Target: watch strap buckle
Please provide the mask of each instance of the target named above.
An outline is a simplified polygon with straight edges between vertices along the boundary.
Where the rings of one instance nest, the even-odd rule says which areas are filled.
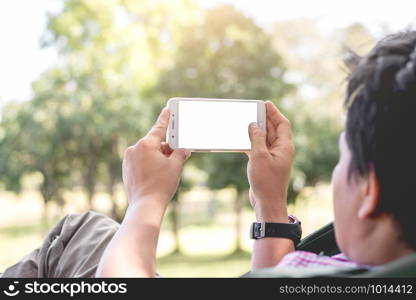
[[[250,238],[255,239],[265,238],[266,228],[266,223],[264,222],[256,222],[251,224],[250,233]]]

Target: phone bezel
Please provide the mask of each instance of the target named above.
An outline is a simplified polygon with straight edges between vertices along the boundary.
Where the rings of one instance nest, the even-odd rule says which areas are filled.
[[[168,143],[171,149],[177,149],[178,147],[179,133],[178,129],[180,124],[179,115],[179,101],[202,101],[209,102],[207,101],[228,102],[248,102],[257,103],[257,122],[259,125],[259,127],[266,131],[267,130],[266,113],[266,106],[264,100],[244,99],[230,99],[208,98],[184,98],[176,97],[168,100],[167,105],[169,109],[170,113],[169,124],[166,136],[166,140]],[[202,149],[194,148],[192,149],[186,149],[196,152],[241,152],[248,151],[251,149]]]

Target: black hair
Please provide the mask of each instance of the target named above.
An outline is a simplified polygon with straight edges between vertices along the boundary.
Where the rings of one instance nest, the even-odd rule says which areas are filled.
[[[346,140],[352,156],[349,168],[349,177],[355,175],[366,176],[373,167],[380,186],[380,196],[377,212],[386,212],[392,215],[397,222],[402,238],[411,249],[416,249],[416,113],[416,31],[407,31],[388,36],[382,40],[366,55],[361,57],[352,52],[348,54],[346,61],[351,70],[348,80],[345,104],[347,111],[347,117],[345,133]]]

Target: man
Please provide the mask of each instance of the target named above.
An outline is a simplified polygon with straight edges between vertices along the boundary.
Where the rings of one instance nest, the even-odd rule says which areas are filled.
[[[251,269],[274,267],[277,273],[282,267],[359,268],[380,268],[385,264],[413,253],[416,248],[413,184],[416,167],[416,147],[413,142],[416,101],[416,31],[411,31],[390,36],[383,40],[364,58],[351,54],[348,63],[352,69],[348,82],[346,99],[347,117],[346,127],[339,140],[340,158],[332,177],[336,238],[341,254],[331,257],[295,250],[293,236],[285,236],[278,232],[275,236],[255,239]],[[161,223],[168,204],[177,189],[183,165],[190,155],[187,151],[178,149],[173,151],[164,143],[169,113],[165,108],[148,134],[126,150],[123,165],[123,179],[130,204],[120,228],[111,221],[96,214],[67,217],[49,234],[42,247],[5,272],[4,276],[71,276],[151,277],[156,276],[156,250]],[[267,134],[254,124],[249,126],[249,134],[252,145],[247,171],[250,188],[250,202],[256,214],[256,222],[275,223],[279,226],[293,222],[287,214],[286,201],[287,191],[294,153],[290,123],[271,102],[267,102]]]

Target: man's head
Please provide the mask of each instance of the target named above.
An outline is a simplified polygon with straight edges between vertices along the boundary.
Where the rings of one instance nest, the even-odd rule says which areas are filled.
[[[416,163],[416,31],[410,31],[389,36],[378,43],[368,55],[361,57],[350,53],[347,63],[351,68],[347,89],[345,104],[347,111],[346,131],[340,136],[340,159],[333,173],[335,225],[338,245],[352,259],[362,263],[379,264],[394,258],[406,249],[416,249]],[[394,254],[394,249],[389,249],[395,245],[398,253]],[[384,245],[387,249],[374,249]]]

